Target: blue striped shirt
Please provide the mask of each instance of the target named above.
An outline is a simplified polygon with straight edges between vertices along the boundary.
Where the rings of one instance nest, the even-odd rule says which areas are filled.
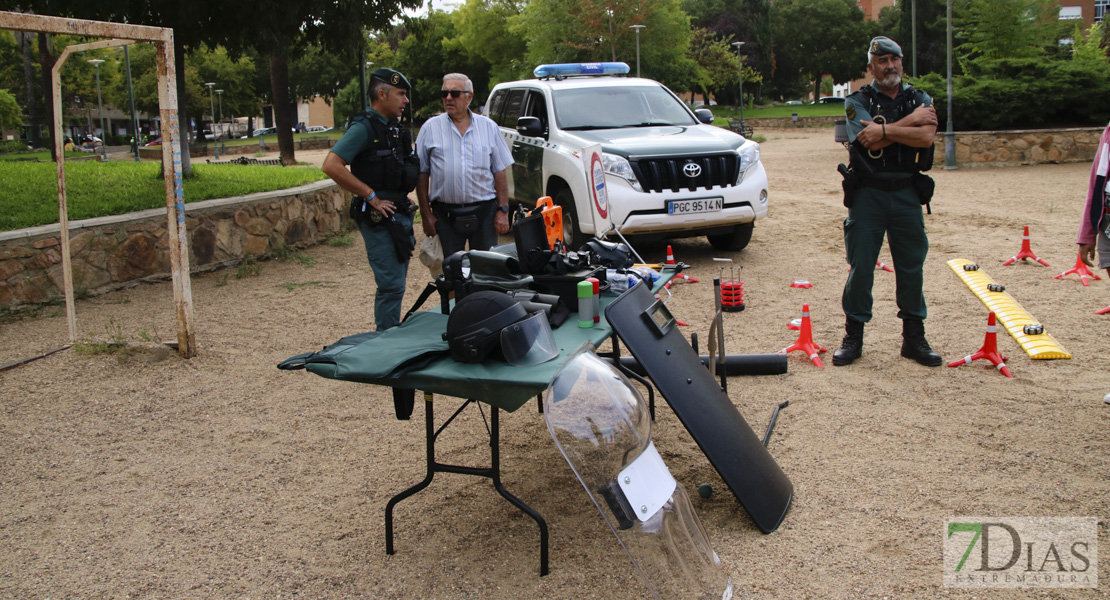
[[[471,123],[463,136],[446,113],[431,118],[422,127],[416,140],[416,151],[419,157],[421,172],[430,174],[429,189],[429,199],[451,204],[462,204],[496,199],[493,175],[506,169],[513,163],[513,157],[501,134],[499,127],[489,118],[470,112]]]

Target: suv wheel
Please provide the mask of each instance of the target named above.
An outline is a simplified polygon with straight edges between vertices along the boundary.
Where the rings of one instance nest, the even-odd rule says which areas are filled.
[[[572,192],[568,189],[563,189],[555,196],[554,201],[556,205],[562,207],[563,231],[564,243],[568,250],[577,250],[586,240],[580,229],[574,198]]]
[[[730,251],[739,251],[744,249],[749,243],[752,237],[754,226],[754,221],[737,225],[730,233],[718,235],[709,235],[707,238],[713,248],[717,250]]]

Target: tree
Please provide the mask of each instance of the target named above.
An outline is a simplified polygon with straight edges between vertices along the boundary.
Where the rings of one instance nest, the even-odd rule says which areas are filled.
[[[442,11],[432,11],[426,18],[408,20],[405,27],[407,34],[398,48],[395,68],[405,74],[414,87],[410,95],[416,116],[428,117],[442,110],[439,93],[442,86],[442,75],[454,72],[464,73],[473,81],[476,105],[483,103],[489,89],[489,62],[477,55],[469,52],[458,42],[458,34],[451,15]]]
[[[15,97],[7,91],[0,89],[0,129],[14,129],[22,126],[22,111]]]
[[[519,31],[509,26],[510,21],[520,15],[526,3],[516,0],[467,0],[466,4],[451,15],[457,34],[457,40],[460,48],[467,49],[489,64],[490,87],[500,82],[516,80],[530,75],[531,69],[520,59],[526,54],[527,44]]]
[[[691,36],[690,19],[681,9],[679,0],[531,0],[520,15],[510,19],[512,25],[528,43],[527,60],[529,64],[568,62],[626,61],[635,72],[636,36],[630,25],[641,24],[647,26],[641,33],[641,75],[658,80],[673,89],[686,90],[693,88],[697,81],[697,66],[687,55]]]
[[[694,26],[706,29],[728,44],[738,41],[745,42],[741,49],[744,55],[745,72],[749,67],[759,72],[760,77],[751,79],[745,74],[745,82],[768,79],[772,77],[772,35],[770,15],[770,2],[766,0],[683,0],[682,7],[689,15]],[[762,85],[755,86],[757,97],[761,96]]]
[[[954,6],[956,35],[964,42],[955,47],[961,55],[961,60],[973,59],[980,56],[990,59],[1013,58],[1026,58],[1044,55],[1049,48],[1055,49],[1064,29],[1056,14],[1058,8],[1053,0],[966,0]]]
[[[363,42],[363,27],[380,28],[386,26],[402,9],[419,7],[419,0],[243,0],[236,2],[217,0],[193,0],[189,2],[73,2],[69,0],[0,0],[0,10],[22,7],[39,13],[173,28],[182,135],[185,140],[190,125],[186,113],[188,86],[185,78],[186,68],[184,60],[187,48],[224,46],[234,57],[253,48],[269,58],[270,74],[281,155],[288,161],[295,161],[291,129],[287,56],[317,42],[325,49],[341,55],[351,55]],[[52,63],[51,57],[40,42],[40,62],[45,72]],[[182,154],[182,170],[185,175],[192,173],[187,153]]]
[[[715,34],[706,29],[694,28],[692,37],[689,57],[699,66],[699,79],[696,88],[702,92],[704,100],[708,105],[711,93],[722,104],[739,104],[739,58],[729,45]],[[762,74],[745,61],[743,67],[745,85],[752,85],[746,88],[749,92],[762,81]]]
[[[1102,42],[1104,34],[1104,28],[1102,23],[1094,23],[1085,33],[1078,22],[1073,31],[1073,59],[1079,61],[1100,61],[1105,62],[1107,58],[1107,51]]]
[[[788,57],[794,73],[781,73],[786,76],[804,76],[812,84],[815,100],[820,94],[820,82],[823,75],[828,74],[837,82],[847,82],[863,74],[866,64],[864,57],[868,43],[876,29],[876,24],[864,22],[864,14],[853,0],[776,0],[771,9],[776,57],[783,55]]]
[[[879,17],[880,31],[900,44],[904,53],[904,69],[907,75],[916,76],[931,72],[942,73],[946,72],[947,26],[945,0],[903,0],[893,5],[881,9]],[[913,72],[914,51],[913,42],[913,23],[912,12],[915,5],[917,26],[917,73]]]

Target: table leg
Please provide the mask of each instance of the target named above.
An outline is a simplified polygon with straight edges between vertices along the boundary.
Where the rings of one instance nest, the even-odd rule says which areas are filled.
[[[505,489],[500,479],[499,426],[499,409],[493,407],[491,412],[490,435],[491,467],[485,468],[453,465],[440,463],[435,460],[435,439],[439,435],[434,426],[434,415],[432,395],[425,392],[426,474],[425,478],[420,482],[395,495],[387,502],[385,523],[386,553],[392,555],[395,551],[393,541],[393,510],[396,504],[429,486],[436,472],[456,473],[490,478],[496,491],[504,498],[535,521],[540,529],[540,576],[546,576],[549,571],[549,552],[548,529],[546,522],[540,514],[528,505]],[[461,412],[461,408],[442,426],[445,427]]]
[[[538,512],[506,490],[502,484],[500,478],[499,447],[499,417],[500,409],[494,407],[491,412],[491,477],[494,487],[499,494],[530,517],[537,523],[540,533],[540,576],[548,575],[548,528],[546,522]]]
[[[421,482],[397,494],[387,502],[385,523],[386,553],[390,555],[394,554],[393,535],[393,507],[402,500],[411,496],[430,485],[436,472],[435,465],[435,444],[434,415],[432,394],[424,393],[425,405],[426,457],[426,476]]]

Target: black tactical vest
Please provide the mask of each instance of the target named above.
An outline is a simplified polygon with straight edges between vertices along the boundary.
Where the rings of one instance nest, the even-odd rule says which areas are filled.
[[[864,160],[870,168],[864,167],[857,169],[860,165],[849,165],[857,172],[901,172],[905,173],[928,171],[932,167],[935,147],[931,145],[925,148],[917,148],[896,143],[884,148],[881,152],[870,152],[857,141],[855,141],[857,152],[853,152],[851,161]],[[894,99],[878,90],[870,83],[848,97],[860,101],[877,123],[880,117],[888,124],[894,123],[913,112],[918,107],[925,103],[926,94],[908,85]]]
[[[355,157],[351,164],[351,173],[378,192],[397,192],[404,195],[415,189],[419,172],[419,162],[413,151],[410,133],[393,122],[388,124],[382,123],[380,119],[368,113],[362,113],[352,118],[351,127],[360,126],[366,127],[370,142],[369,147]]]

